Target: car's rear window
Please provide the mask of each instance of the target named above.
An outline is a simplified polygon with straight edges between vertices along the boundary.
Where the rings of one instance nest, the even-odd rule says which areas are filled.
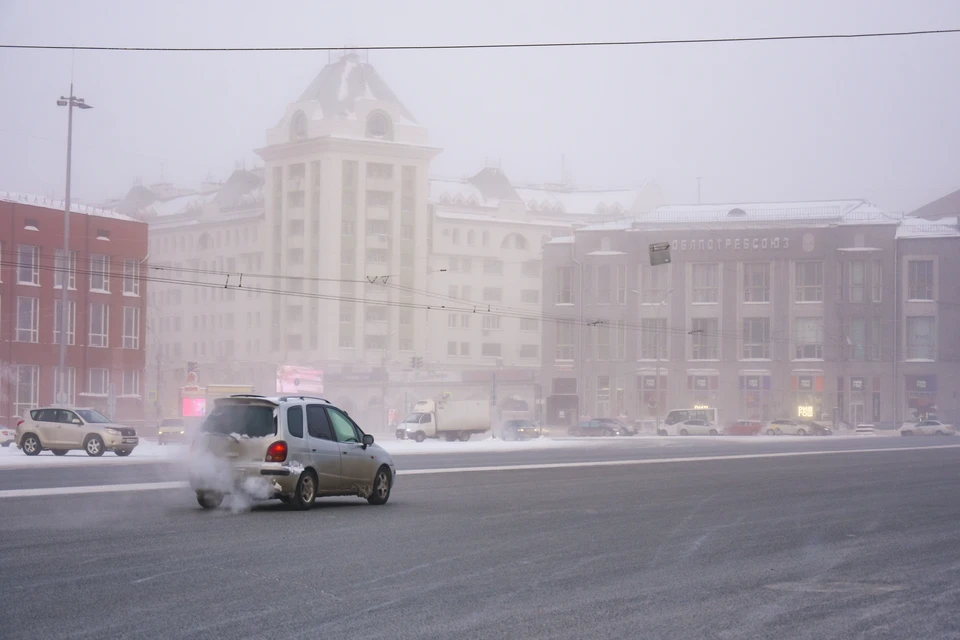
[[[274,407],[261,405],[232,404],[217,406],[206,420],[203,427],[205,432],[227,435],[233,434],[251,437],[265,437],[277,434],[277,428]]]

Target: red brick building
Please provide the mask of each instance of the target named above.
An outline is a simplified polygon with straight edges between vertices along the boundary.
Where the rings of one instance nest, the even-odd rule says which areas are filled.
[[[0,192],[0,421],[22,415],[25,410],[54,402],[59,388],[58,375],[61,286],[66,279],[68,292],[67,400],[74,405],[94,407],[123,422],[141,422],[144,412],[143,372],[145,365],[146,299],[147,291],[143,263],[147,257],[148,237],[147,224],[110,211],[77,205],[71,208],[69,269],[63,257],[63,203],[43,198]]]

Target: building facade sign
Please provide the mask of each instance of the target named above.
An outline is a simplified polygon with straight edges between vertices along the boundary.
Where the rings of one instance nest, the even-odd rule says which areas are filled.
[[[709,239],[672,240],[670,244],[673,251],[712,251],[719,250],[732,251],[775,250],[786,250],[790,248],[790,238],[775,236],[768,237]]]

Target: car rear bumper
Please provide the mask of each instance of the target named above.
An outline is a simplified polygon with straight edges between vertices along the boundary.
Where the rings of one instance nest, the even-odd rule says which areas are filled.
[[[265,499],[282,495],[294,494],[302,469],[288,466],[281,463],[266,463],[235,465],[223,460],[204,459],[191,464],[189,475],[190,487],[196,491],[207,491],[221,493],[230,493],[241,492]]]

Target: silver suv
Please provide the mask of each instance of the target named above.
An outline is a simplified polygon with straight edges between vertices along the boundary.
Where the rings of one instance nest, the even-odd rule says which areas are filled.
[[[64,455],[70,450],[84,450],[89,456],[98,457],[108,450],[119,456],[128,456],[140,442],[135,429],[115,423],[94,409],[84,408],[52,407],[29,410],[18,423],[16,431],[17,446],[28,456],[38,455],[44,450],[51,450],[56,456]]]
[[[389,454],[375,443],[372,435],[364,434],[348,414],[323,399],[304,396],[287,396],[272,398],[250,395],[236,395],[215,400],[215,407],[203,424],[191,447],[190,483],[202,508],[209,509],[219,506],[225,495],[238,493],[257,499],[278,499],[302,509],[310,509],[317,497],[354,495],[367,499],[370,504],[381,505],[388,501],[395,478],[395,465]]]

